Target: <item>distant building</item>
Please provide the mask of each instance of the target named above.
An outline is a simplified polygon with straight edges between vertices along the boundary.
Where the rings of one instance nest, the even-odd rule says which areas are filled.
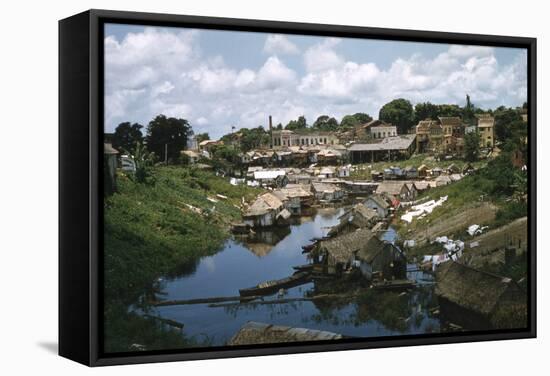
[[[334,145],[339,143],[339,140],[337,136],[334,132],[330,132],[312,131],[308,130],[302,131],[298,130],[294,131],[283,129],[285,130],[272,130],[272,141],[274,149],[295,146],[327,145]]]
[[[462,153],[464,146],[464,135],[466,132],[466,127],[463,123],[461,117],[440,117],[436,120],[429,119],[420,121],[415,128],[417,148],[417,151],[421,153],[429,152],[434,153]]]
[[[397,126],[385,122],[381,120],[372,120],[372,121],[361,126],[363,133],[366,138],[379,139],[383,139],[387,137],[392,137],[397,136]]]
[[[489,114],[483,114],[477,116],[478,120],[477,126],[480,137],[480,147],[487,147],[492,148],[494,145],[494,125],[495,121],[494,117]]]
[[[378,142],[362,143],[355,143],[348,148],[350,155],[350,159],[352,163],[368,163],[383,160],[388,160],[408,158],[412,155],[415,150],[416,145],[415,143],[416,135],[399,135],[401,136],[386,137]]]

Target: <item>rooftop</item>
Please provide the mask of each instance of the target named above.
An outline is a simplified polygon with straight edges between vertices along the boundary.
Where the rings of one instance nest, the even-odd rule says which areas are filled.
[[[340,334],[324,331],[302,328],[296,328],[285,326],[281,326],[249,321],[229,340],[228,345],[270,344],[279,343],[309,341],[320,341],[340,339],[345,338]]]
[[[350,146],[349,149],[351,151],[375,151],[398,150],[404,150],[408,149],[415,140],[416,135],[413,134],[409,135],[403,135],[391,137],[384,138],[381,142],[375,143],[357,143]]]

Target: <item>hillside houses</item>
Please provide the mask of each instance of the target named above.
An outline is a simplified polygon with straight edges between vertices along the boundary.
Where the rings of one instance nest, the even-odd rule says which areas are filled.
[[[380,218],[386,218],[389,214],[392,207],[390,202],[383,196],[378,194],[374,194],[369,197],[364,201],[364,205],[369,208],[376,210],[377,213]]]
[[[413,200],[416,196],[416,189],[414,186],[414,184],[410,185],[403,181],[384,181],[379,184],[376,190],[376,194],[381,195],[385,195],[392,196],[401,201],[409,201]]]

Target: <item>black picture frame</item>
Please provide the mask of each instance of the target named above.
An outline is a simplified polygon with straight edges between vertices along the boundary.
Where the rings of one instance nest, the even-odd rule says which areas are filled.
[[[271,21],[98,10],[90,10],[59,21],[59,355],[90,366],[219,358],[406,346],[528,338],[536,338],[536,59],[536,38],[469,34]],[[158,351],[116,354],[104,354],[102,348],[102,221],[103,217],[101,201],[103,187],[101,170],[103,154],[101,142],[103,135],[103,24],[107,22],[242,31],[267,32],[391,40],[527,48],[528,70],[529,188],[528,231],[530,250],[528,254],[528,329],[445,334],[438,334],[352,339],[334,341],[191,349],[178,351]]]

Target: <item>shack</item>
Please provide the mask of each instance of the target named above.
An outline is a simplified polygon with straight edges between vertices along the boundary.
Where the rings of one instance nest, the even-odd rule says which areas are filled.
[[[297,184],[290,184],[285,187],[278,190],[286,197],[288,201],[286,206],[293,215],[301,215],[302,209],[304,207],[311,206],[313,202],[313,194],[308,190],[301,185]]]
[[[375,235],[368,229],[364,228],[326,240],[322,240],[317,243],[311,252],[311,256],[314,258],[314,262],[322,264],[325,268],[326,274],[340,274],[342,271],[350,269],[354,264],[356,254],[365,247],[369,241]]]
[[[238,345],[265,344],[311,341],[335,340],[345,338],[340,334],[324,331],[302,328],[296,328],[249,321],[232,337],[228,343],[229,346]]]
[[[407,260],[403,252],[394,244],[382,241],[374,235],[361,250],[356,255],[356,259],[360,261],[360,269],[363,275],[369,280],[377,279],[378,280],[383,280],[406,279]]]
[[[409,201],[413,199],[410,191],[405,182],[401,181],[384,181],[378,185],[376,190],[376,194],[384,194],[393,196],[398,199],[404,201]]]
[[[389,215],[389,211],[392,205],[381,195],[375,194],[367,198],[364,203],[365,206],[376,210],[380,218],[385,218]]]
[[[360,203],[354,206],[339,217],[339,223],[331,228],[327,234],[330,237],[355,231],[360,228],[372,228],[380,219],[376,210],[368,207]]]
[[[285,209],[289,218],[290,214],[285,208],[282,200],[271,192],[260,195],[250,207],[246,211],[243,215],[243,222],[250,227],[269,227],[277,224],[279,218],[287,216],[286,213],[279,215]]]
[[[418,177],[420,177],[424,178],[428,176],[429,170],[428,166],[424,164],[422,164],[422,165],[418,167],[417,172]]]
[[[439,299],[441,314],[447,320],[469,329],[485,329],[524,328],[527,324],[527,295],[518,284],[509,278],[475,269],[457,262],[451,261],[441,265],[436,271],[436,287],[435,291]]]
[[[418,178],[418,170],[413,166],[408,166],[403,170],[404,172],[405,178],[410,179],[414,179]]]
[[[314,195],[317,200],[322,201],[331,202],[338,201],[344,198],[345,191],[339,187],[335,184],[330,184],[318,182],[313,182],[312,185]]]
[[[262,170],[258,171],[254,171],[254,180],[258,181],[261,185],[272,187],[284,187],[288,182],[288,178],[284,170]]]

